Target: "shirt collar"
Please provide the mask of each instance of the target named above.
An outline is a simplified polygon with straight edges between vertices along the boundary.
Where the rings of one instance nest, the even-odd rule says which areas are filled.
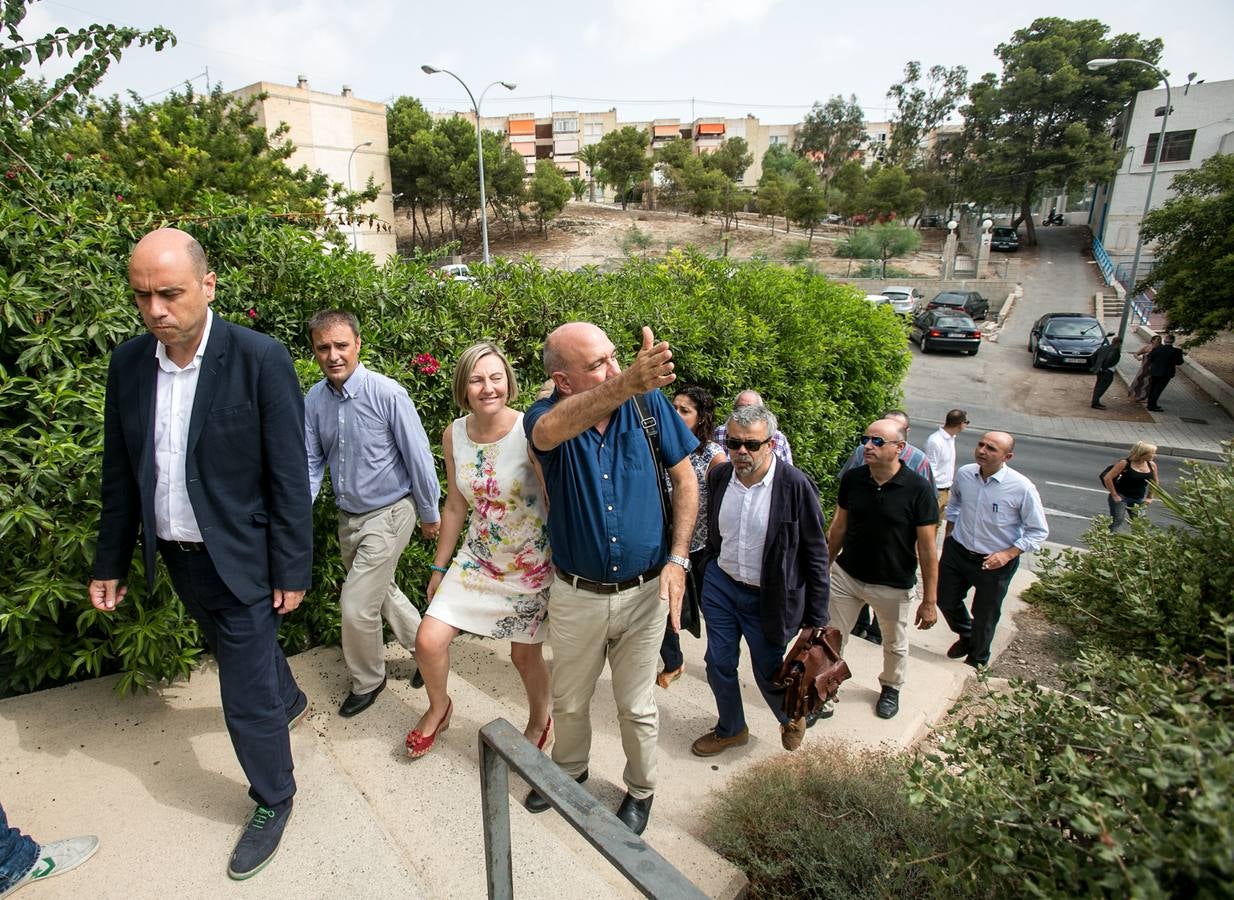
[[[1004,463],[1000,468],[987,479],[984,479],[981,473],[979,464],[977,471],[978,478],[984,480],[991,480],[1001,483],[1005,476],[1008,470],[1008,466]]]
[[[356,368],[344,384],[341,391],[336,391],[331,383],[327,379],[326,384],[335,395],[350,399],[359,396],[367,379],[367,371],[362,363],[357,363]]]
[[[155,355],[160,367],[164,372],[173,373],[199,367],[209,340],[213,319],[212,311],[207,307],[206,323],[193,358],[183,369],[171,361],[167,354],[165,345],[160,341],[156,340]]]

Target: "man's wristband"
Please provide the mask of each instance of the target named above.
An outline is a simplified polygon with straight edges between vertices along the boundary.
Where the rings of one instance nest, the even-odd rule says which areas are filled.
[[[448,566],[444,567],[438,566],[435,564],[430,564],[429,568],[433,571],[438,572],[443,574],[448,572]]]
[[[690,568],[690,561],[688,557],[679,556],[671,554],[666,558],[668,563],[676,564],[688,572]]]

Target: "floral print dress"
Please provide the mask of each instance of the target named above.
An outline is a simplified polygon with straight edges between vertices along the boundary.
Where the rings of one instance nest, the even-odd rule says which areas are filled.
[[[426,613],[467,633],[525,643],[542,643],[549,587],[553,577],[546,524],[546,503],[529,459],[521,414],[507,435],[494,443],[477,444],[468,437],[465,417],[454,420],[452,427],[455,479],[471,510],[466,536]]]

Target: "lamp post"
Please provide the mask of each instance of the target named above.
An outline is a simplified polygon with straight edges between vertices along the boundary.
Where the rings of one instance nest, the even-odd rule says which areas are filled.
[[[482,234],[483,263],[488,264],[490,260],[487,221],[485,185],[480,107],[486,94],[491,87],[498,85],[512,91],[518,85],[504,81],[495,81],[484,87],[478,102],[464,81],[451,71],[425,64],[421,66],[422,71],[430,75],[440,73],[448,74],[456,80],[468,94],[476,119],[477,151],[479,176],[480,210]]]
[[[352,182],[352,162],[355,154],[360,148],[370,146],[374,143],[370,140],[361,143],[355,146],[351,151],[348,158],[347,167],[348,191],[349,194],[353,193]],[[351,210],[351,217],[353,252],[357,249],[357,237],[355,217],[355,210]]]
[[[1137,232],[1137,240],[1133,257],[1128,294],[1123,310],[1117,335],[1120,341],[1125,337],[1134,296],[1143,241],[1142,231],[1144,220],[1150,212],[1154,186],[1166,133],[1166,129],[1171,106],[1171,97],[1170,86],[1166,77],[1157,67],[1146,61],[1134,58],[1119,59],[1115,58],[1101,58],[1090,60],[1087,64],[1088,69],[1095,71],[1121,63],[1131,63],[1143,66],[1153,70],[1164,85],[1166,92],[1166,103],[1163,114],[1163,119],[1156,146],[1144,208]]]

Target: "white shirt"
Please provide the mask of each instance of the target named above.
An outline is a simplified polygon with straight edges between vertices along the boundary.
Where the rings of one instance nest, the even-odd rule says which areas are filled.
[[[940,428],[929,436],[926,443],[925,452],[934,475],[936,490],[950,489],[954,477],[956,459],[955,446],[955,436],[948,433],[944,428]]]
[[[961,467],[956,474],[946,512],[947,521],[954,523],[952,535],[962,546],[973,552],[989,554],[1015,546],[1023,552],[1032,552],[1039,549],[1048,536],[1048,526],[1040,498],[1035,486],[1022,474],[1005,465],[987,479],[982,478],[978,464],[972,463]]]
[[[165,346],[160,342],[156,342],[155,354],[159,367],[156,379],[156,402],[154,418],[155,464],[156,481],[154,503],[157,536],[165,540],[203,542],[186,488],[185,459],[189,427],[202,360],[212,326],[213,313],[207,308],[207,321],[194,358],[182,369],[168,358]]]
[[[721,569],[734,580],[749,585],[757,586],[761,584],[761,566],[770,511],[773,475],[777,464],[773,453],[766,475],[749,488],[742,484],[734,470],[728,487],[724,494],[718,517],[720,537],[720,550],[717,563]]]

